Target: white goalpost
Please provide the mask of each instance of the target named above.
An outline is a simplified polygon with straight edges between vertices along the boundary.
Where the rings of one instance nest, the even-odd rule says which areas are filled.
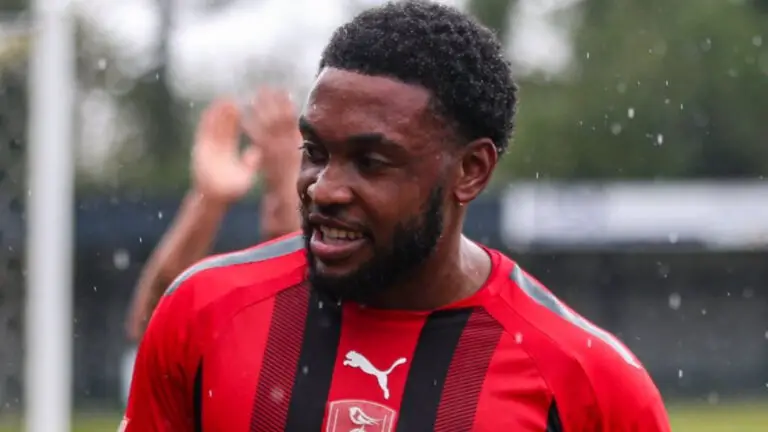
[[[25,419],[27,432],[69,432],[71,427],[73,318],[72,305],[73,287],[74,173],[73,116],[75,93],[75,39],[70,0],[32,0],[31,47],[29,69],[29,103],[27,160],[28,178],[26,255],[26,296]]]

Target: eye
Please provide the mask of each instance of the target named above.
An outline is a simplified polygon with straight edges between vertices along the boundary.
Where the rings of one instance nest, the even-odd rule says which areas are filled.
[[[388,166],[388,161],[380,156],[372,154],[362,154],[357,159],[357,163],[359,167],[363,170],[372,171],[384,168]]]
[[[321,146],[318,145],[309,141],[304,141],[300,148],[302,151],[305,158],[311,163],[315,164],[319,164],[324,163],[327,158],[327,152],[324,151]]]

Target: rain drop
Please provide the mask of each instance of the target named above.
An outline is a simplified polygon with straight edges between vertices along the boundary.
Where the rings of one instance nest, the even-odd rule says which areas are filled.
[[[680,308],[681,304],[681,298],[680,294],[676,293],[672,293],[669,297],[668,301],[670,309],[677,310]]]
[[[762,45],[762,37],[759,35],[754,35],[752,39],[752,44],[757,47],[763,46]]]
[[[279,388],[274,388],[271,393],[270,395],[272,399],[275,403],[278,403],[282,401],[285,396],[285,391]]]
[[[678,369],[678,378],[682,379],[684,374],[682,369]]]
[[[100,70],[106,70],[108,63],[106,59],[104,58],[102,58],[98,60],[97,64],[97,68]]]
[[[518,333],[515,333],[514,338],[515,342],[518,344],[522,343],[523,337],[523,336],[520,332],[516,332]]]
[[[664,141],[664,136],[661,134],[657,134],[656,139],[656,144],[660,146],[661,145],[663,145]]]
[[[627,114],[628,118],[633,119],[635,116],[635,109],[631,107],[627,110]]]
[[[125,270],[129,267],[130,263],[130,257],[129,252],[123,249],[119,249],[114,251],[113,258],[113,263],[114,267],[118,270]]]
[[[622,128],[621,124],[617,123],[613,123],[610,129],[612,134],[614,135],[618,135],[622,132]]]

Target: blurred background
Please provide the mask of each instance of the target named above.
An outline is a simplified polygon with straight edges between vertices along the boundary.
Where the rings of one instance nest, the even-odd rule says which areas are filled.
[[[471,206],[466,231],[471,237],[511,254],[576,310],[619,336],[645,363],[667,400],[675,431],[768,431],[768,180],[768,0],[457,0],[448,2],[468,10],[501,35],[521,86],[521,103],[514,142],[496,174],[491,190]],[[123,322],[131,291],[144,261],[174,215],[188,181],[190,138],[200,110],[213,96],[244,94],[265,82],[290,88],[300,102],[311,84],[321,49],[335,27],[378,0],[71,0],[70,5],[76,28],[76,109],[71,115],[75,133],[76,191],[74,273],[74,395],[76,431],[115,430],[123,406],[131,346],[124,337]],[[0,0],[0,432],[21,430],[24,356],[25,248],[29,50],[35,28],[25,0]],[[243,247],[257,241],[258,191],[230,213],[216,245],[220,251]]]

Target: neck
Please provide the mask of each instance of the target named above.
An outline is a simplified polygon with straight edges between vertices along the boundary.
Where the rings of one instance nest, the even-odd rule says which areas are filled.
[[[384,309],[415,310],[429,310],[438,308],[471,296],[484,285],[491,272],[491,260],[487,253],[479,246],[462,235],[458,229],[457,234],[452,236],[444,235],[440,240],[434,252],[418,270],[403,281],[369,304],[372,307]]]

